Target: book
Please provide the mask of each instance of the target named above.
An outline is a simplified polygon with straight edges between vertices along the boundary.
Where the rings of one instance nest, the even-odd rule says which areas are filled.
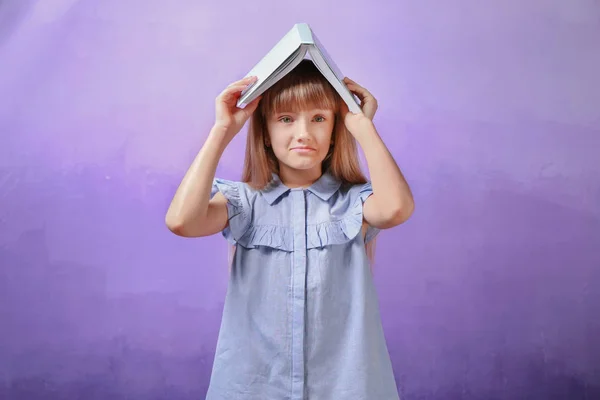
[[[309,25],[305,23],[297,23],[245,76],[257,76],[256,82],[242,91],[237,103],[238,108],[243,108],[263,93],[291,71],[305,58],[309,58],[316,66],[321,73],[329,82],[347,105],[349,110],[354,113],[361,112],[360,104],[356,98],[343,81],[344,76],[332,59]]]

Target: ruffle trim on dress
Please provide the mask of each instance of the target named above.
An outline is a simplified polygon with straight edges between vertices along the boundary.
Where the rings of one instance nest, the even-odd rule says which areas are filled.
[[[243,204],[249,200],[240,195],[240,183],[216,178],[213,185],[213,196],[218,189],[228,200],[229,225],[223,230],[223,236],[232,244],[238,244],[247,248],[265,247],[290,252],[294,250],[294,232],[292,226],[265,225],[252,223],[252,215],[246,211],[251,209],[249,204]],[[324,247],[328,245],[337,245],[352,241],[361,233],[363,221],[363,203],[372,192],[371,183],[366,183],[360,189],[356,198],[352,199],[353,203],[341,219],[306,225],[307,249]],[[370,227],[367,233],[366,241],[372,239],[380,230]]]

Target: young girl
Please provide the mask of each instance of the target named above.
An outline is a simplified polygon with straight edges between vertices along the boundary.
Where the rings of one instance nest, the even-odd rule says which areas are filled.
[[[216,98],[216,121],[204,145],[186,174],[175,195],[166,217],[167,226],[176,234],[187,237],[207,236],[220,232],[235,248],[207,400],[393,400],[399,397],[381,324],[377,297],[372,278],[368,255],[378,231],[398,225],[408,219],[414,208],[411,192],[397,165],[371,122],[378,104],[367,90],[346,77],[345,84],[361,101],[362,113],[352,115],[340,97],[310,61],[304,61],[244,110],[234,106],[242,91],[257,78],[248,78],[231,84]],[[216,168],[223,151],[250,117],[242,182],[214,178]],[[356,141],[364,151],[373,184],[366,180],[360,169]]]

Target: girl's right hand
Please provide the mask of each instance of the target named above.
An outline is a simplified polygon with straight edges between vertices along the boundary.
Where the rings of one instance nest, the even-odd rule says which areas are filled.
[[[216,99],[216,117],[215,126],[219,128],[224,129],[231,138],[239,132],[252,114],[256,109],[259,103],[261,96],[250,103],[243,109],[237,107],[236,105],[242,91],[255,82],[258,78],[253,76],[234,82],[227,87],[223,91]]]

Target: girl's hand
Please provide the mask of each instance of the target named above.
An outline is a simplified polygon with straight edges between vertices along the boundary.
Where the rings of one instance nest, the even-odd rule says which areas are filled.
[[[224,89],[216,99],[216,112],[215,127],[225,130],[231,137],[235,136],[241,129],[256,109],[261,98],[261,96],[250,103],[243,109],[237,107],[236,104],[241,95],[242,91],[258,79],[255,77],[248,77],[232,83]]]
[[[360,106],[365,116],[372,120],[377,110],[378,106],[377,100],[375,98],[367,89],[361,86],[354,81],[347,77],[344,78],[344,82],[350,91],[358,97],[361,102]]]
[[[371,126],[373,118],[377,110],[378,106],[377,100],[375,98],[367,89],[361,86],[349,78],[344,78],[344,82],[350,91],[358,97],[361,103],[360,105],[362,112],[354,114],[349,111],[345,103],[342,104],[343,109],[344,121],[347,129],[355,136],[363,129]]]

